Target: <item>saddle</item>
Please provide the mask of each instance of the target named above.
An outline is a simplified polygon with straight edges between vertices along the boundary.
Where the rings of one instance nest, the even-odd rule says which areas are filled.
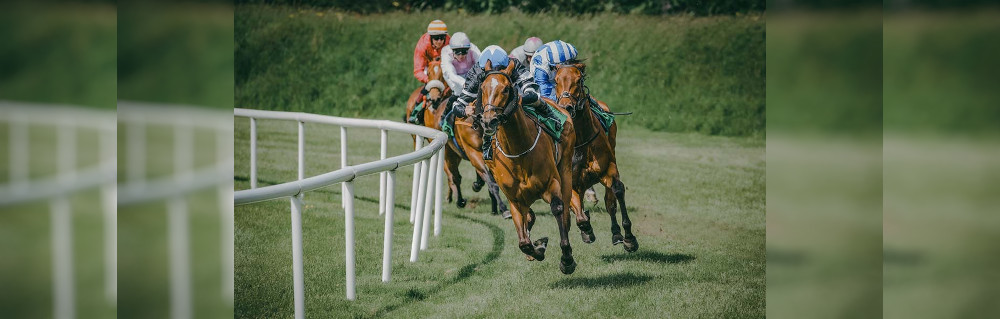
[[[588,96],[590,103],[590,107],[591,111],[595,114],[599,121],[606,134],[610,134],[610,128],[614,121],[615,114],[607,112],[600,108],[596,100],[592,96]]]

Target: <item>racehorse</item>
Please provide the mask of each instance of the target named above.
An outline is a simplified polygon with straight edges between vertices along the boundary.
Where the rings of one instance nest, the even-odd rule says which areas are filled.
[[[458,192],[461,181],[461,177],[458,173],[457,167],[461,160],[468,160],[477,171],[477,180],[473,184],[473,190],[477,192],[481,189],[484,184],[488,187],[491,199],[491,208],[493,213],[497,214],[501,212],[504,218],[511,218],[511,214],[509,209],[500,196],[500,191],[498,186],[492,177],[483,159],[482,152],[483,139],[479,131],[475,129],[474,124],[471,123],[466,120],[455,120],[453,129],[455,136],[456,147],[454,143],[448,143],[449,147],[461,152],[446,153],[445,160],[445,164],[449,171],[454,172],[456,175],[454,186]],[[463,112],[463,110],[453,110],[453,112]]]
[[[499,154],[485,164],[492,171],[496,181],[510,202],[512,218],[518,238],[519,249],[531,260],[544,261],[548,238],[542,238],[534,242],[530,241],[530,233],[536,216],[529,206],[540,199],[549,203],[551,211],[558,224],[562,254],[560,262],[560,271],[565,274],[572,274],[576,267],[568,237],[569,213],[566,202],[572,195],[572,184],[571,159],[576,136],[571,121],[563,125],[559,140],[547,137],[543,138],[542,126],[530,118],[523,109],[510,77],[514,64],[510,64],[504,69],[493,70],[492,63],[488,61],[485,67],[487,74],[480,87],[478,102],[474,108],[484,135],[493,137],[493,146]],[[560,110],[564,115],[569,116],[566,111]]]
[[[577,142],[574,146],[574,153],[572,161],[573,175],[573,194],[571,206],[577,217],[577,222],[585,221],[589,225],[589,210],[584,212],[581,197],[584,191],[597,183],[605,185],[605,205],[611,220],[612,242],[615,246],[623,242],[625,251],[634,253],[638,248],[638,243],[631,229],[631,222],[628,216],[625,200],[625,186],[621,181],[617,165],[615,149],[616,145],[617,124],[613,121],[606,133],[595,112],[591,110],[591,97],[584,81],[586,77],[585,64],[572,60],[557,67],[555,78],[555,90],[558,99],[557,106],[568,111],[573,121]],[[625,236],[623,237],[616,219],[616,202],[620,204]],[[611,112],[606,103],[595,99],[598,107],[606,112]],[[591,243],[594,239],[594,234],[582,234],[584,242]]]
[[[476,180],[473,184],[473,191],[478,192],[485,183],[490,191],[493,214],[503,212],[505,216],[509,215],[509,211],[503,201],[496,183],[491,180],[482,161],[481,152],[479,148],[482,142],[475,130],[463,129],[455,127],[456,140],[465,140],[466,145],[476,146],[474,152],[470,146],[459,151],[458,147],[452,143],[447,143],[444,159],[445,169],[448,179],[449,186],[447,200],[453,202],[453,194],[456,195],[456,206],[463,209],[468,201],[461,195],[461,175],[458,169],[459,164],[463,158],[463,154],[475,153],[479,155],[473,159],[472,164],[477,171]],[[440,130],[450,98],[453,92],[443,84],[444,80],[440,59],[436,58],[427,68],[427,74],[430,81],[423,87],[428,91],[424,103],[424,111],[422,117],[424,126]],[[412,93],[407,102],[405,121],[409,119],[420,97],[420,87]],[[475,144],[473,137],[459,138],[459,134],[470,136],[474,135],[480,142]],[[411,135],[415,143],[416,135]]]

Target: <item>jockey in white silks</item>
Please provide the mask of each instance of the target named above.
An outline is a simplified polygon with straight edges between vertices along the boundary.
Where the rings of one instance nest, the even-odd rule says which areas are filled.
[[[534,79],[540,90],[540,96],[555,100],[556,98],[554,90],[555,80],[555,70],[556,66],[566,61],[576,59],[578,53],[574,46],[560,40],[556,40],[543,45],[536,51],[531,60],[530,71]]]
[[[533,55],[543,43],[541,39],[536,37],[531,37],[525,40],[523,45],[516,48],[510,51],[509,57],[518,61],[525,65],[530,65]]]
[[[457,32],[452,36],[450,44],[442,49],[441,56],[441,65],[444,77],[448,85],[454,93],[453,97],[463,90],[465,83],[465,76],[475,65],[480,55],[480,50],[476,45],[471,43],[467,35],[462,32]],[[452,100],[449,105],[454,102]]]

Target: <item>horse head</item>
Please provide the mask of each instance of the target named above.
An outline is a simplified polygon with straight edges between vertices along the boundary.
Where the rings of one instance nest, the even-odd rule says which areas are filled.
[[[499,126],[507,120],[517,108],[518,100],[518,96],[514,88],[510,76],[514,68],[514,63],[510,63],[505,69],[493,69],[491,61],[487,61],[485,68],[487,74],[480,86],[478,102],[475,113],[480,117],[480,123],[486,136],[495,134]]]
[[[567,110],[572,117],[585,108],[587,97],[586,87],[584,81],[586,77],[585,68],[585,64],[578,62],[563,64],[558,66],[555,77],[555,91],[557,94],[557,106]]]
[[[443,72],[441,68],[441,63],[440,58],[435,58],[435,60],[430,62],[427,68],[428,82],[425,86],[427,93],[427,99],[430,103],[429,104],[432,108],[438,104],[438,102],[444,98],[445,86]]]

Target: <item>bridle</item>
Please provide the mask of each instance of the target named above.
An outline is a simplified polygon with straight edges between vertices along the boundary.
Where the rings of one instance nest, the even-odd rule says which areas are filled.
[[[571,118],[575,118],[579,112],[583,110],[586,106],[587,99],[586,96],[589,96],[589,88],[585,84],[586,75],[584,72],[574,65],[558,65],[557,70],[559,69],[572,67],[577,69],[581,75],[578,81],[578,84],[577,93],[582,90],[584,94],[583,97],[576,97],[568,91],[564,91],[559,95],[558,99],[568,99],[573,101],[572,106]]]
[[[491,108],[500,108],[502,111],[496,118],[498,125],[504,124],[511,116],[517,108],[517,96],[514,91],[513,84],[509,76],[505,72],[495,71],[490,71],[484,76],[483,81],[480,85],[482,85],[490,75],[499,74],[503,76],[509,84],[504,88],[504,92],[508,94],[509,98],[502,108],[498,106],[490,104],[484,98],[484,90],[479,90],[478,104],[476,104],[475,113],[480,116],[485,110],[485,106],[489,106]]]

